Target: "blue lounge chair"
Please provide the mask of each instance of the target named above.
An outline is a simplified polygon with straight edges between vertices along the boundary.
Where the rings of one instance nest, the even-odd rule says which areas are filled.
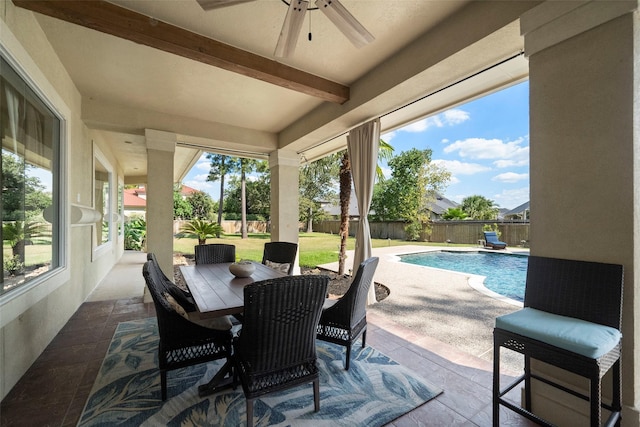
[[[506,243],[498,240],[498,237],[496,232],[489,232],[485,231],[484,233],[485,239],[485,247],[493,249],[505,249],[507,245],[506,244]]]

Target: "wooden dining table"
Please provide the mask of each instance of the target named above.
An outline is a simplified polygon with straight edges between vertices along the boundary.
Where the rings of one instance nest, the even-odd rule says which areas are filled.
[[[196,303],[199,318],[205,318],[218,317],[243,313],[244,307],[244,287],[253,282],[287,276],[286,274],[261,264],[254,262],[255,270],[249,277],[241,278],[235,277],[229,270],[230,263],[202,264],[197,265],[181,266],[180,269],[186,283]],[[200,385],[198,390],[201,397],[207,396],[232,386],[232,362],[228,359],[220,369],[207,384]]]
[[[217,317],[242,313],[244,308],[244,287],[253,282],[286,276],[287,274],[253,261],[255,271],[249,277],[243,278],[236,277],[230,272],[229,267],[232,263],[222,263],[181,266],[180,270],[191,293],[196,303],[200,317]]]

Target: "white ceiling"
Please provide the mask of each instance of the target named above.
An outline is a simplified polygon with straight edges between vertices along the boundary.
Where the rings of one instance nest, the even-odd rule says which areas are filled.
[[[39,23],[82,95],[82,116],[86,124],[99,132],[112,145],[129,183],[146,175],[145,128],[177,133],[179,145],[176,155],[176,180],[181,179],[199,156],[200,150],[239,153],[254,157],[265,157],[277,148],[296,151],[311,160],[344,147],[345,139],[341,136],[349,129],[371,118],[382,116],[383,131],[391,129],[526,78],[528,73],[527,62],[522,56],[471,78],[476,73],[521,52],[523,44],[516,17],[538,2],[515,1],[343,0],[343,4],[377,39],[358,51],[320,11],[309,11],[313,41],[307,41],[309,22],[305,22],[294,56],[278,62],[350,87],[352,97],[341,105],[93,30],[36,13]],[[113,0],[112,3],[275,61],[273,54],[287,8],[281,0],[260,0],[207,11],[202,10],[195,0]],[[407,109],[390,112],[421,98]],[[459,80],[464,82],[443,90]]]

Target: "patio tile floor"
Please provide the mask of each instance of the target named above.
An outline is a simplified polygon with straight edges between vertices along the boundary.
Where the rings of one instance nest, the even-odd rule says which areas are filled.
[[[83,303],[77,311],[0,404],[0,425],[4,427],[17,426],[76,426],[118,322],[156,316],[153,304],[143,302],[143,296],[103,301],[90,301]],[[367,343],[398,362],[414,370],[416,374],[444,390],[441,395],[388,424],[392,427],[419,426],[491,426],[492,363],[473,356],[450,345],[396,323],[387,315],[370,311],[368,317]],[[503,408],[501,415],[502,425],[527,426],[535,424]],[[138,275],[140,266],[132,266]],[[518,398],[514,389],[513,398]]]

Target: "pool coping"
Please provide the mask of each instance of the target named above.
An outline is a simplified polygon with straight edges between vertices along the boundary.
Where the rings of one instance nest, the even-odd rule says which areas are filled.
[[[416,264],[411,264],[419,267],[442,271],[467,277],[467,284],[473,289],[484,295],[511,305],[522,308],[524,303],[497,293],[487,288],[484,284],[485,276],[434,267],[424,266]],[[388,255],[390,261],[395,262],[402,262],[401,256],[431,252],[438,252],[443,251],[454,252],[480,252],[519,255],[528,254],[530,251],[520,250],[516,251],[512,250],[500,250],[486,249],[483,247],[424,247],[424,250],[413,250],[405,252],[399,252]]]

